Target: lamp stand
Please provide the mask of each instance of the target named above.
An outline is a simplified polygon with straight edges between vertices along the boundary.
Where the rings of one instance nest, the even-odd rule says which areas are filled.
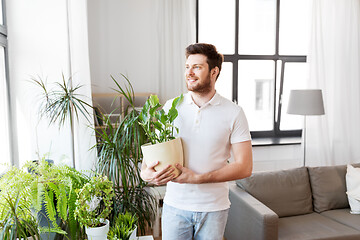
[[[304,144],[303,149],[303,166],[305,166],[306,162],[306,115],[304,115],[304,120],[303,131],[302,135],[303,137],[303,146]]]

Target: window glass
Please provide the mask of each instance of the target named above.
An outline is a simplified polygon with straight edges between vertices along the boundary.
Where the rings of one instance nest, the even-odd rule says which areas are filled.
[[[4,47],[0,47],[0,130],[1,134],[0,141],[0,149],[1,155],[0,160],[0,164],[9,163],[10,163],[10,154],[9,133],[8,128],[9,130],[8,119],[8,112],[7,89],[6,83],[5,66],[5,54]],[[4,171],[4,169],[5,168],[0,166],[0,174],[3,168]]]
[[[279,39],[279,54],[284,55],[306,55],[308,47],[309,41],[310,0],[281,0],[280,9],[280,16]]]
[[[242,106],[247,116],[251,132],[252,131],[258,131],[273,130],[273,116],[274,106],[273,102],[274,82],[274,61],[270,60],[240,60],[239,63],[238,98],[238,104]]]
[[[274,54],[275,52],[276,10],[276,0],[239,0],[239,54],[265,55]]]
[[[232,78],[233,72],[233,64],[229,62],[224,62],[222,65],[222,69],[218,79],[217,78],[216,85],[216,90],[219,94],[228,99],[232,101],[232,88],[233,76]]]
[[[4,1],[0,0],[0,24],[3,25],[4,24],[3,19],[3,2]]]
[[[199,38],[199,42],[202,42],[214,44],[217,48],[220,53],[224,54],[234,54],[235,50],[235,1],[233,0],[217,1],[219,0],[199,0],[199,29],[198,34]]]
[[[307,68],[308,65],[305,63],[285,63],[284,74],[284,81],[282,99],[282,108],[281,115],[280,130],[288,130],[301,129],[303,124],[303,116],[287,114],[287,110],[289,99],[290,90],[297,89],[304,89],[306,84],[308,75]]]

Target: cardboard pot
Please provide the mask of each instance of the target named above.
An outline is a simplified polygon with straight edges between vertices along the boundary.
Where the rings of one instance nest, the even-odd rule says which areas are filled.
[[[174,173],[176,178],[180,174],[180,170],[176,169],[175,164],[178,163],[183,167],[183,150],[181,138],[177,138],[166,142],[154,144],[148,143],[141,146],[144,160],[147,166],[154,162],[159,161],[159,164],[155,168],[156,171],[160,171],[170,165],[174,166],[175,170]]]

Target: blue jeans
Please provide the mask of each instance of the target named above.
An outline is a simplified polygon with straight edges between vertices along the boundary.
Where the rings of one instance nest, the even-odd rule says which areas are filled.
[[[163,208],[162,217],[162,240],[193,240],[191,239],[199,240],[222,240],[227,220],[228,214],[229,209],[213,212],[195,212],[178,209],[165,204],[164,204]]]

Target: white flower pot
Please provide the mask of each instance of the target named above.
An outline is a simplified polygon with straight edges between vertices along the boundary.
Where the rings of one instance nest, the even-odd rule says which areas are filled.
[[[177,138],[163,143],[154,144],[148,143],[141,146],[142,151],[143,155],[146,165],[148,165],[159,160],[159,164],[155,168],[156,171],[160,171],[170,164],[174,166],[177,162],[178,163],[183,166],[183,150],[181,138]],[[175,169],[175,178],[180,174],[179,170]]]
[[[87,227],[86,226],[85,231],[88,237],[88,240],[107,240],[107,236],[109,229],[110,224],[109,220],[106,219],[104,222],[106,225],[99,227],[93,227],[95,228]]]
[[[137,238],[137,234],[136,236],[137,232],[137,226],[133,231],[129,238],[129,240],[136,240]]]

